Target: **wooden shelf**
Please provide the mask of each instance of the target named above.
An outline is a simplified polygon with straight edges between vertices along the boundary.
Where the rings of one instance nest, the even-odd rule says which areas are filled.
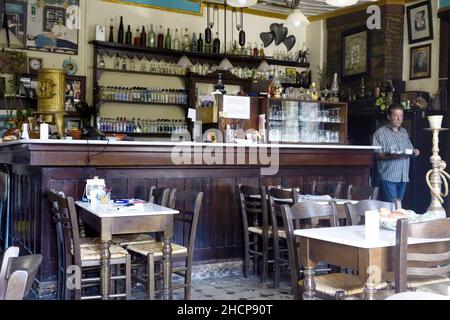
[[[134,101],[130,101],[110,100],[100,100],[99,103],[106,103],[125,104],[145,105],[165,105],[178,106],[186,108],[189,106],[186,104],[166,103],[154,102]]]
[[[97,68],[97,71],[101,72],[105,72],[124,73],[132,74],[151,75],[169,77],[176,77],[184,79],[186,76],[187,75],[169,74],[160,73],[148,72],[141,71],[127,70],[122,70],[106,68]]]
[[[250,65],[259,65],[263,60],[272,65],[286,66],[302,68],[309,68],[311,64],[307,63],[306,64],[293,61],[278,60],[271,57],[250,56],[242,55],[219,54],[200,52],[186,52],[178,50],[164,49],[130,45],[100,41],[90,41],[89,43],[97,46],[97,50],[125,51],[152,55],[169,56],[174,58],[178,58],[184,55],[193,59],[214,60],[218,63],[226,57],[231,61],[246,63]]]
[[[106,134],[124,134],[130,137],[164,137],[169,138],[173,135],[170,133],[135,133],[117,132],[103,132]]]

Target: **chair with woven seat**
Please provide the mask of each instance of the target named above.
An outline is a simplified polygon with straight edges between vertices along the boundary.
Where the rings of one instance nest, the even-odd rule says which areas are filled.
[[[395,275],[395,292],[398,293],[412,290],[447,295],[449,295],[450,281],[449,275],[450,269],[450,218],[417,223],[409,223],[407,219],[401,219],[397,220],[396,233],[396,252]],[[416,248],[412,245],[408,246],[408,238],[423,239],[445,239],[435,248],[426,248],[426,244],[421,248]]]
[[[303,289],[304,282],[301,278],[300,274],[301,263],[298,253],[298,243],[297,238],[294,234],[294,230],[302,226],[302,221],[306,219],[324,218],[328,218],[332,227],[338,225],[337,214],[337,206],[335,202],[331,201],[328,205],[321,204],[317,204],[311,201],[307,201],[296,204],[290,208],[287,204],[282,206],[282,211],[283,219],[286,230],[286,234],[289,252],[289,257],[291,268],[291,280],[294,293],[294,299],[302,299],[301,288]],[[365,285],[356,275],[344,273],[331,273],[322,275],[315,276],[315,291],[323,298],[338,298],[363,294]],[[381,284],[377,289],[385,287],[385,284]]]
[[[312,195],[328,195],[335,199],[340,198],[341,194],[342,184],[341,182],[331,183],[333,182],[323,183],[318,183],[318,182],[314,180],[312,184]]]
[[[96,283],[100,285],[100,277],[88,278],[85,277],[87,271],[91,272],[95,271],[99,273],[101,265],[101,252],[104,245],[97,243],[81,243],[78,222],[78,217],[73,198],[64,196],[53,191],[48,191],[49,199],[56,199],[56,207],[59,212],[61,225],[63,236],[61,243],[63,247],[62,251],[64,256],[62,260],[65,267],[70,266],[78,267],[81,272],[81,277],[75,277],[74,292],[74,296],[75,300],[100,299],[101,295],[87,296],[83,296],[81,290]],[[130,256],[126,250],[118,246],[110,245],[110,263],[114,271],[116,266],[123,267],[124,271],[121,275],[111,275],[111,281],[121,280],[125,282],[125,293],[120,294],[112,293],[109,297],[131,299],[131,261]],[[71,299],[71,291],[65,284],[64,293],[64,299]],[[66,280],[67,276],[64,272],[64,283]]]
[[[239,184],[238,186],[240,201],[241,216],[243,225],[244,250],[244,278],[248,277],[249,268],[251,259],[253,259],[255,272],[256,275],[258,268],[258,260],[261,259],[263,264],[261,266],[262,272],[261,282],[265,282],[268,275],[268,264],[275,262],[269,259],[269,252],[272,248],[269,247],[269,241],[272,236],[272,228],[269,224],[269,219],[267,195],[265,186],[261,186],[257,188]],[[259,251],[260,241],[262,244],[262,249]]]
[[[286,242],[286,234],[282,219],[281,210],[281,205],[287,204],[292,205],[298,203],[298,193],[297,188],[293,188],[289,191],[280,188],[270,187],[268,188],[269,202],[269,208],[272,224],[273,243],[274,251],[274,287],[278,289],[280,281],[280,270],[282,266],[289,266],[288,250]]]
[[[171,202],[169,206],[181,212],[174,217],[174,224],[180,224],[187,229],[187,246],[172,243],[172,263],[179,261],[184,261],[181,266],[173,266],[172,273],[184,277],[184,283],[179,285],[172,285],[172,290],[184,288],[185,300],[191,300],[191,288],[192,268],[197,226],[202,206],[203,192],[193,191],[185,191],[181,192],[174,190],[171,197]],[[156,272],[156,266],[161,266],[163,259],[163,242],[158,241],[151,243],[134,244],[127,246],[127,250],[134,255],[138,255],[147,259],[147,287],[149,299],[154,299],[156,294],[156,278],[160,278],[163,276],[162,272]]]
[[[349,185],[347,191],[347,195],[346,199],[351,200],[378,200],[379,187],[365,186],[357,186]]]
[[[395,211],[397,209],[401,208],[401,204],[400,201],[386,202],[381,201],[377,200],[363,200],[354,204],[349,202],[344,204],[345,209],[347,218],[347,224],[352,226],[364,224],[365,211],[378,210],[382,208],[386,208],[391,211]]]

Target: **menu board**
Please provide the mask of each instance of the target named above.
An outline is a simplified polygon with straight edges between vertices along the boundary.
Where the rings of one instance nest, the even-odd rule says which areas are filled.
[[[250,97],[233,96],[229,96],[225,95],[223,98],[223,108],[222,117],[232,119],[243,119],[247,120],[250,119]]]

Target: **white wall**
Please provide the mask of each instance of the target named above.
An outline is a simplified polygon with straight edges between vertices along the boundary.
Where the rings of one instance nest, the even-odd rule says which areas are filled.
[[[408,40],[407,17],[407,10],[405,10],[404,42],[403,63],[403,80],[406,81],[406,91],[426,91],[433,95],[438,92],[439,86],[439,52],[440,48],[439,41],[440,36],[439,21],[437,14],[438,6],[436,1],[431,1],[433,21],[433,30],[434,36],[433,40],[417,43],[410,45]],[[432,54],[431,63],[432,67],[431,72],[431,78],[415,80],[410,80],[410,51],[411,47],[427,44],[432,44]],[[421,1],[418,1],[413,3],[409,3],[408,6],[416,3]]]
[[[318,79],[318,67],[323,68],[323,65],[326,64],[327,37],[326,20],[320,20],[312,22],[307,28],[306,37],[306,45],[310,50],[310,59],[312,75],[312,81],[317,83]]]

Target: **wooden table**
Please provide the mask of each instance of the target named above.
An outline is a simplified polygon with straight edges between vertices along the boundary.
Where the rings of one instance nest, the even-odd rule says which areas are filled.
[[[163,261],[164,285],[163,298],[166,300],[172,298],[171,281],[172,270],[171,259],[171,255],[172,251],[171,242],[173,235],[173,215],[180,213],[176,210],[150,203],[146,203],[141,206],[131,207],[119,207],[115,205],[100,205],[96,207],[92,207],[89,203],[79,201],[75,204],[81,208],[79,215],[83,222],[93,228],[100,233],[101,241],[103,245],[101,256],[101,291],[102,299],[109,300],[110,284],[110,245],[113,235],[155,232],[162,232],[164,245],[163,252]]]
[[[320,260],[334,265],[353,269],[358,271],[359,276],[362,282],[366,284],[365,293],[367,299],[374,299],[375,288],[378,283],[385,279],[386,272],[394,271],[395,255],[395,238],[396,232],[381,228],[380,233],[379,240],[375,241],[367,241],[365,238],[365,226],[351,226],[347,227],[342,227],[307,229],[295,230],[294,234],[300,238],[299,247],[299,253],[300,265],[303,265],[305,269],[305,286],[304,299],[312,299],[314,295],[313,281],[314,277],[314,268]],[[449,241],[450,239],[421,239],[409,238],[408,243],[413,246],[414,252],[422,252],[430,249],[430,247],[439,245],[439,242]]]

